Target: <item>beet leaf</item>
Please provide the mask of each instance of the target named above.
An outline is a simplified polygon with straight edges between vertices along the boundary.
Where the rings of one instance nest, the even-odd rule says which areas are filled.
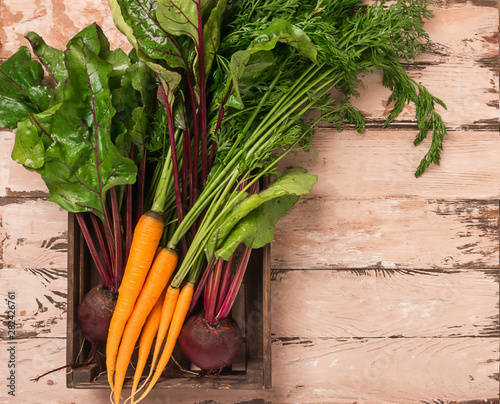
[[[114,112],[107,83],[108,76],[112,71],[112,66],[98,57],[80,38],[75,38],[65,52],[65,62],[69,75],[64,88],[64,101],[55,114],[52,126],[52,138],[53,142],[47,150],[42,175],[50,192],[50,199],[71,212],[91,211],[103,220],[106,216],[105,201],[105,192],[115,185],[131,183],[135,182],[136,168],[134,163],[120,154],[111,140],[109,133]]]
[[[31,54],[28,48],[23,46],[12,56],[6,61],[0,65],[0,127],[12,129],[16,127],[18,122],[27,118],[30,114],[40,112],[46,110],[49,106],[52,97],[52,93],[48,88],[41,85],[43,77],[43,69],[39,62],[31,60]]]

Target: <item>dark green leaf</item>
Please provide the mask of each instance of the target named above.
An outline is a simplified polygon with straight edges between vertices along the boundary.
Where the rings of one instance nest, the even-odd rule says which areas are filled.
[[[151,70],[143,62],[139,62],[132,67],[132,85],[136,91],[140,94],[141,105],[133,110],[133,119],[135,123],[130,134],[136,145],[138,145],[141,150],[143,149],[148,130],[149,125],[152,120],[152,116],[154,112],[154,104],[156,99],[157,89],[157,85],[151,74]]]
[[[67,71],[64,62],[64,54],[61,50],[48,46],[40,36],[34,32],[30,32],[24,36],[29,41],[34,53],[42,64],[47,70],[55,84],[63,83],[67,76]]]
[[[274,61],[274,57],[271,51],[265,50],[261,50],[254,53],[250,53],[245,51],[235,53],[232,59],[231,68],[232,78],[233,76],[234,91],[228,101],[228,105],[242,110],[244,106],[242,99],[242,94],[254,85],[255,77],[261,72],[272,65]]]
[[[121,156],[110,138],[111,121],[115,112],[112,105],[108,83],[108,77],[112,70],[112,66],[97,56],[90,48],[86,46],[81,38],[71,40],[65,53],[65,62],[68,72],[68,77],[64,90],[64,101],[55,114],[52,127],[52,138],[53,142],[47,150],[42,175],[50,191],[50,200],[58,203],[63,209],[73,212],[92,211],[102,219],[104,218],[106,192],[113,186],[135,182],[136,166],[132,161]]]
[[[109,85],[111,90],[115,89],[120,87],[122,77],[131,64],[129,57],[122,49],[116,49],[109,53],[108,53],[104,60],[111,64],[113,70],[110,74],[109,81]]]
[[[164,30],[159,23],[156,14],[157,0],[117,0],[113,6],[113,13],[115,20],[119,22],[119,28],[128,35],[127,36],[138,51],[139,58],[143,52],[148,58],[164,60],[170,68],[186,67],[184,59],[183,50],[168,31]]]
[[[49,108],[53,97],[53,93],[49,88],[42,86],[33,86],[33,87],[26,89],[26,94],[33,105],[37,105],[37,110],[43,111]]]
[[[208,76],[213,62],[219,46],[220,38],[220,33],[222,26],[222,17],[227,5],[227,0],[219,0],[217,6],[213,8],[209,18],[203,29],[204,55],[205,71]]]
[[[81,38],[86,47],[94,53],[104,59],[107,59],[110,53],[110,46],[109,42],[107,38],[104,34],[101,27],[98,24],[94,23],[83,29],[75,35],[73,39],[77,38]],[[71,40],[69,45],[73,42],[74,44],[74,40]]]
[[[152,119],[152,115],[154,111],[154,102],[157,86],[151,74],[151,71],[143,61],[137,61],[126,70],[121,80],[121,87],[112,92],[113,105],[116,111],[113,121],[113,131],[117,136],[116,146],[121,150],[121,154],[128,157],[132,140],[137,145],[138,157],[140,157],[144,148],[145,138],[147,134],[149,123]]]
[[[27,47],[21,47],[18,51],[0,66],[0,127],[10,128],[12,129],[16,127],[18,122],[24,120],[32,113],[39,112],[46,108],[47,93],[41,89],[41,82],[43,78],[43,67],[36,61],[31,61],[31,53]]]
[[[52,142],[50,135],[52,131],[52,123],[54,115],[60,105],[60,103],[50,109],[40,113],[30,115],[30,117],[23,121],[18,123],[13,150],[11,156],[15,161],[29,169],[38,170],[43,166],[45,157],[45,152]]]
[[[93,52],[101,58],[111,64],[113,69],[110,75],[109,85],[112,90],[120,87],[121,78],[124,72],[130,65],[130,60],[128,55],[121,49],[110,50],[110,44],[101,27],[97,24],[93,23],[76,34],[74,38],[81,38],[86,46]]]

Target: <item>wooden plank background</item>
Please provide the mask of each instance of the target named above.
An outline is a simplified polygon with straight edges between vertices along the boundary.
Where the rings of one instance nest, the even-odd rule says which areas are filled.
[[[441,165],[431,167],[420,180],[412,175],[429,142],[416,147],[411,146],[416,129],[410,105],[390,128],[381,130],[381,123],[388,112],[386,101],[390,92],[383,88],[379,72],[362,78],[357,106],[369,115],[368,129],[362,135],[350,130],[340,133],[325,125],[319,129],[315,138],[316,155],[300,153],[288,156],[283,166],[302,166],[319,175],[318,185],[280,222],[272,251],[272,347],[273,389],[233,393],[229,391],[152,393],[148,403],[421,403],[498,402],[499,378],[499,202],[500,182],[498,1],[488,0],[437,0],[433,6],[435,17],[425,25],[435,46],[407,68],[411,75],[447,104],[448,110],[440,111],[449,129]],[[10,158],[14,134],[3,130],[0,134],[0,254],[1,302],[5,301],[8,291],[16,291],[18,385],[15,399],[6,395],[6,387],[0,387],[0,403],[53,403],[108,402],[107,391],[67,390],[63,373],[57,373],[35,384],[28,379],[65,362],[67,217],[61,209],[47,200],[47,190],[38,176],[13,163]],[[114,29],[106,0],[2,0],[0,7],[0,60],[4,60],[25,43],[23,34],[35,30],[51,45],[60,48],[79,30],[94,21],[102,26],[114,46],[129,47],[124,38]],[[0,375],[6,374],[6,340],[0,348]],[[0,333],[3,340],[6,335],[6,322],[2,321]]]

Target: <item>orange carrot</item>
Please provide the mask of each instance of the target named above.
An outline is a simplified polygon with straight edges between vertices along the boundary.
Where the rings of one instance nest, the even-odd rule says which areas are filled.
[[[169,286],[166,294],[162,310],[162,314],[158,331],[151,365],[152,369],[154,368],[169,327],[177,304],[177,301],[179,297],[180,289]]]
[[[170,284],[167,289],[162,308],[160,322],[157,333],[153,357],[151,363],[150,371],[146,379],[141,386],[140,390],[146,385],[152,376],[155,368],[155,366],[169,327],[178,301],[180,290],[179,288],[173,288]],[[131,404],[135,403],[134,398],[132,395]]]
[[[121,392],[129,363],[136,343],[146,320],[149,314],[165,288],[177,265],[178,255],[174,250],[167,248],[163,248],[156,258],[148,274],[136,303],[124,329],[115,365],[114,390],[114,398],[115,404],[119,404]]]
[[[115,361],[123,331],[127,321],[133,309],[156,252],[158,245],[163,233],[164,227],[163,217],[160,214],[150,211],[143,214],[136,226],[128,259],[124,274],[119,290],[117,304],[110,323],[106,348],[106,361],[108,382],[113,390],[113,378],[115,367]]]
[[[165,344],[160,358],[155,370],[153,377],[146,390],[136,402],[138,402],[145,398],[154,386],[160,377],[170,358],[183,325],[192,300],[195,285],[189,281],[183,287],[179,295],[172,320],[170,326]]]
[[[137,391],[137,387],[149,356],[151,347],[159,327],[164,299],[165,299],[166,290],[165,288],[162,294],[151,311],[144,325],[139,343],[138,358],[134,375],[131,394],[131,403],[135,402],[134,401],[133,397]]]

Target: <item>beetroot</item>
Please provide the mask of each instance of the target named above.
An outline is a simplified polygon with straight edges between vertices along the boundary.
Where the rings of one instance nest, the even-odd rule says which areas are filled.
[[[31,380],[36,381],[47,375],[60,370],[69,368],[74,369],[85,366],[91,363],[95,360],[100,344],[106,342],[110,322],[116,303],[117,295],[102,285],[98,285],[89,291],[84,297],[78,309],[77,318],[78,325],[82,333],[91,344],[91,349],[87,357],[84,361],[71,363],[49,371]]]
[[[112,317],[116,302],[116,295],[102,285],[98,285],[89,291],[85,296],[78,309],[77,318],[78,325],[83,335],[94,345],[98,345],[106,341],[109,325]]]
[[[219,370],[232,363],[232,362],[238,354],[242,344],[241,333],[236,322],[229,316],[222,320],[212,324],[205,320],[203,313],[199,313],[189,318],[184,325],[178,340],[181,350],[188,360],[204,371]]]

